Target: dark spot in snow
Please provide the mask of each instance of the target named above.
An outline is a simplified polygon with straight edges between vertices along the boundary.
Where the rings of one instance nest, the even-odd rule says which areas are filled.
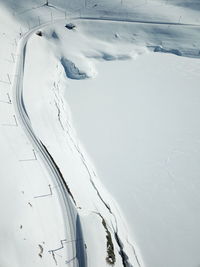
[[[59,39],[59,38],[56,32],[54,30],[52,33],[52,37],[55,39]]]
[[[37,31],[36,34],[41,37],[43,35],[42,32],[43,31]]]
[[[66,28],[70,30],[74,29],[76,27],[73,23],[69,23],[65,25]]]
[[[178,56],[182,56],[182,53],[177,49],[168,49],[164,48],[161,46],[157,46],[154,48],[154,52],[155,52],[170,53]]]
[[[38,247],[39,245],[40,250],[39,254],[38,254],[41,259],[42,257],[42,255],[44,250],[42,246],[42,245],[39,244]]]
[[[67,77],[71,79],[72,79],[80,80],[85,79],[89,77],[85,73],[81,71],[76,67],[74,63],[67,59],[63,58],[61,58],[61,63],[63,66]]]
[[[116,32],[114,36],[116,37],[114,38],[119,38],[119,36]]]

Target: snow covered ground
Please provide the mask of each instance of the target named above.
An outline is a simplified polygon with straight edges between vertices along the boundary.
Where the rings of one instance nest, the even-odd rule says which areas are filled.
[[[0,113],[1,131],[0,129],[1,165],[0,171],[1,175],[1,221],[0,225],[1,233],[1,266],[54,266],[55,262],[52,255],[47,251],[61,247],[60,239],[70,239],[70,233],[66,231],[66,225],[63,219],[63,212],[61,208],[57,191],[54,185],[42,163],[39,159],[37,153],[33,148],[19,124],[13,105],[13,95],[12,86],[18,77],[15,73],[15,65],[18,55],[17,45],[20,35],[20,26],[6,9],[1,6],[1,51],[0,55],[1,59],[1,68]],[[59,265],[64,265],[66,260],[70,260],[69,256],[64,249],[59,251],[60,256],[56,259]],[[66,249],[69,245],[65,244]]]
[[[146,266],[197,266],[200,260],[198,251],[199,243],[199,227],[200,217],[198,212],[200,201],[198,194],[200,183],[198,177],[200,173],[199,160],[200,156],[199,141],[199,122],[197,114],[199,113],[199,105],[200,61],[195,59],[180,58],[173,55],[159,54],[147,54],[139,57],[135,61],[103,62],[98,64],[98,75],[95,79],[84,81],[84,89],[80,81],[71,82],[69,88],[66,92],[66,98],[70,106],[75,127],[81,140],[95,164],[97,171],[104,184],[118,202],[129,224],[129,228],[136,243],[139,247]]]
[[[48,149],[63,175],[72,194],[81,219],[89,266],[106,266],[113,262],[115,266],[176,266],[198,266],[200,262],[198,250],[199,244],[199,217],[198,212],[199,200],[199,125],[198,118],[199,108],[200,34],[199,3],[195,1],[94,1],[50,1],[49,6],[43,6],[43,1],[21,1],[1,1],[1,67],[0,115],[1,129],[0,133],[1,151],[1,209],[4,214],[1,224],[1,265],[6,266],[53,266],[74,266],[70,258],[68,243],[54,257],[47,251],[61,247],[61,239],[71,242],[66,220],[63,216],[58,194],[47,171],[20,127],[12,103],[12,84],[15,78],[14,67],[18,57],[17,45],[20,37],[35,26],[41,25],[40,31],[30,37],[27,44],[24,72],[24,102],[35,133]],[[76,26],[72,31],[64,26],[71,21]],[[34,198],[46,194],[51,196]]]

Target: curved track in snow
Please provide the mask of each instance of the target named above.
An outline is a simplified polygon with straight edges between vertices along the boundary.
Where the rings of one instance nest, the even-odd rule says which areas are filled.
[[[175,22],[154,21],[148,20],[150,21],[142,20],[136,20],[127,18],[123,19],[124,18],[108,17],[104,16],[98,17],[82,16],[84,17],[80,17],[80,19],[85,20],[102,21],[119,22],[131,23],[140,24],[147,24],[151,25],[151,24],[155,25],[159,25],[176,26],[194,27],[200,27],[200,24],[191,24],[187,23]]]
[[[13,85],[13,96],[17,117],[20,123],[29,139],[43,163],[47,169],[52,180],[55,185],[57,185],[57,192],[59,196],[59,199],[62,210],[64,221],[66,228],[66,232],[68,228],[70,232],[71,245],[67,252],[68,257],[70,258],[68,266],[79,267],[87,267],[87,256],[85,250],[85,246],[83,238],[79,215],[78,214],[75,207],[72,202],[69,195],[67,190],[66,185],[60,172],[58,167],[44,145],[42,143],[35,134],[32,128],[30,120],[26,110],[23,98],[23,90],[26,90],[23,87],[23,82],[25,61],[26,51],[26,45],[29,38],[36,30],[43,27],[48,25],[48,24],[42,25],[31,30],[23,36],[20,40],[18,48],[18,59],[16,65],[16,78]],[[50,251],[49,251],[53,256],[55,251],[65,247],[65,243],[70,240],[65,240],[61,241],[61,247]]]

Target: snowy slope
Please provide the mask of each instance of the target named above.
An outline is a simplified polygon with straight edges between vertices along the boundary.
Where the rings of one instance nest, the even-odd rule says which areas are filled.
[[[0,114],[2,123],[0,137],[2,150],[0,154],[3,164],[0,170],[2,179],[2,203],[8,203],[8,213],[4,215],[1,223],[2,241],[5,251],[2,256],[2,266],[9,266],[8,254],[13,266],[54,266],[56,262],[60,266],[73,266],[73,262],[70,258],[68,243],[54,256],[47,251],[61,247],[60,240],[64,239],[68,242],[73,242],[66,230],[67,226],[60,204],[57,190],[50,191],[52,181],[42,163],[18,124],[12,104],[12,81],[18,76],[12,76],[17,58],[16,50],[19,38],[26,32],[39,25],[42,37],[34,33],[27,43],[24,73],[24,100],[35,134],[45,145],[60,169],[71,191],[81,218],[89,266],[106,266],[113,261],[115,266],[197,266],[199,262],[198,246],[199,224],[198,208],[199,166],[198,135],[199,127],[197,117],[198,111],[199,57],[200,38],[199,33],[199,4],[195,1],[69,1],[50,1],[49,6],[45,6],[43,1],[21,1],[1,1],[2,24],[1,76],[2,82]],[[65,28],[66,22],[73,22],[76,27],[73,31]],[[50,193],[49,197],[35,198]],[[14,204],[10,199],[10,194],[15,199]],[[11,164],[13,170],[7,171]]]
[[[26,137],[19,124],[13,105],[13,96],[12,86],[19,77],[14,72],[14,66],[20,51],[16,49],[20,35],[19,31],[20,27],[9,13],[2,7],[1,26],[1,109],[1,172],[1,228],[1,265],[4,266],[54,266],[55,262],[52,256],[48,251],[60,247],[60,240],[64,237],[69,238],[64,221],[57,191],[52,182],[46,170],[33,149],[32,145]],[[57,259],[59,265],[63,265],[70,255],[66,253],[66,249],[59,252],[61,257]]]
[[[147,266],[184,266],[197,265],[199,261],[199,215],[198,211],[199,203],[198,193],[199,189],[199,123],[197,114],[199,113],[199,61],[167,55],[149,55],[138,57],[135,62],[103,62],[98,65],[99,76],[91,81],[86,81],[84,91],[81,84],[72,82],[66,94],[66,99],[69,101],[73,116],[73,120],[81,139],[94,162],[98,172],[109,190],[117,200],[126,217],[134,239],[142,252],[143,259]],[[121,75],[126,68],[125,79],[121,79]],[[98,98],[98,102],[94,100]]]

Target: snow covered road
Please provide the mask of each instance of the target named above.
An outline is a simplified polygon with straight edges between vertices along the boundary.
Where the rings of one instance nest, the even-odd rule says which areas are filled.
[[[180,21],[178,22],[161,21],[143,20],[126,18],[108,17],[94,17],[90,16],[86,17],[87,16],[79,18],[85,20],[103,21],[120,22],[134,23],[143,24],[163,25],[180,26],[187,26],[200,27],[200,24],[199,24],[181,23]]]
[[[31,122],[27,114],[23,98],[23,82],[24,66],[26,51],[26,44],[29,38],[41,26],[33,29],[27,33],[21,38],[19,46],[19,53],[18,60],[16,64],[16,78],[13,87],[15,106],[17,116],[23,128],[35,149],[49,172],[49,174],[52,178],[52,182],[57,186],[58,193],[60,197],[60,203],[62,207],[63,212],[63,216],[65,223],[66,227],[66,231],[70,231],[71,241],[72,239],[70,250],[68,253],[72,259],[69,266],[74,266],[72,267],[80,266],[87,267],[87,260],[81,226],[79,216],[70,198],[69,192],[66,184],[59,169],[51,156],[48,152],[46,148],[37,137],[32,129]],[[50,252],[54,258],[54,252],[60,249],[60,248],[48,252]],[[66,240],[61,241],[61,248],[66,241]]]

